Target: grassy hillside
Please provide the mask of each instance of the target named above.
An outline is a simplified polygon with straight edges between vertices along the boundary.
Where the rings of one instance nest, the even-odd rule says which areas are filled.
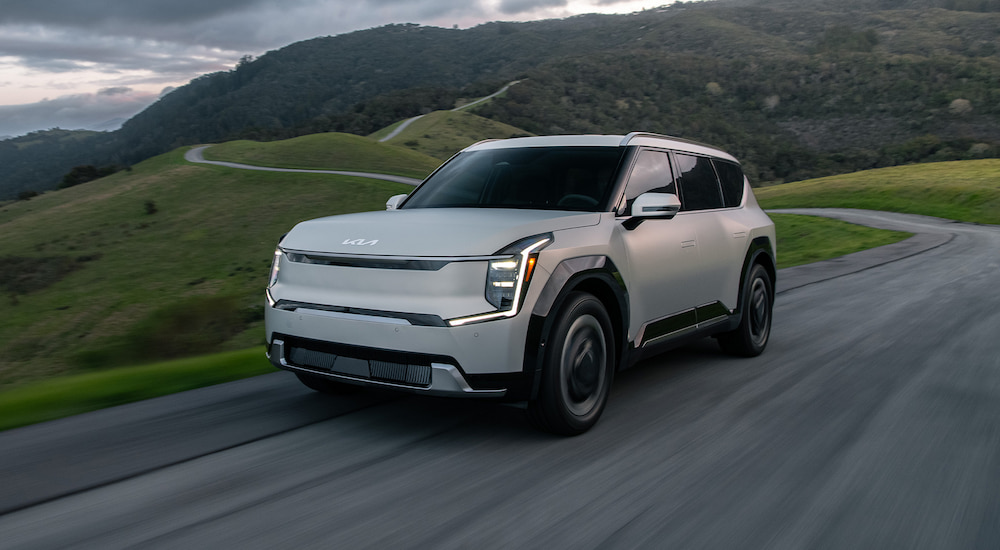
[[[0,318],[0,339],[8,350],[0,360],[0,388],[29,379],[189,354],[250,347],[261,343],[262,291],[276,239],[299,221],[325,215],[383,208],[386,197],[413,189],[409,186],[367,179],[324,175],[259,172],[185,163],[181,149],[136,165],[131,171],[0,207]],[[431,163],[407,169],[418,172]]]
[[[1000,159],[986,159],[973,161],[945,162],[885,168],[773,186],[755,190],[755,194],[764,208],[825,207],[858,208],[920,214],[956,220],[1000,225]]]
[[[437,159],[446,160],[455,153],[467,146],[485,139],[502,139],[512,137],[533,135],[518,128],[462,111],[435,111],[424,116],[410,124],[398,135],[385,143],[403,146]],[[372,134],[370,138],[377,140],[386,136],[401,123],[397,123]]]
[[[284,168],[360,171],[399,175],[416,178],[423,178],[436,168],[441,162],[426,154],[392,144],[379,143],[365,137],[339,133],[321,133],[273,142],[235,141],[213,146],[204,152],[205,159]]]

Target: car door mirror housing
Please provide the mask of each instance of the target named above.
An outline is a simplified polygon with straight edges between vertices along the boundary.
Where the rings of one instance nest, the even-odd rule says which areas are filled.
[[[408,195],[406,194],[393,195],[395,196],[390,197],[386,203],[386,210],[394,210],[398,209],[398,207]]]
[[[677,195],[670,193],[664,193],[648,192],[640,195],[633,202],[630,213],[632,217],[639,218],[665,218],[669,219],[675,216],[681,210],[681,203]]]

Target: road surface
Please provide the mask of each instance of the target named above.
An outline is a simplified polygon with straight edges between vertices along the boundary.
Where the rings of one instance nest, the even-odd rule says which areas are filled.
[[[5,548],[749,548],[916,548],[939,549],[1000,548],[1000,229],[917,216],[838,210],[817,213],[917,233],[916,239],[821,264],[781,270],[770,348],[757,359],[727,358],[710,339],[645,362],[616,376],[608,409],[594,430],[573,439],[531,431],[520,408],[498,404],[369,393],[329,399],[301,388],[290,373],[278,373],[0,433],[0,547]]]

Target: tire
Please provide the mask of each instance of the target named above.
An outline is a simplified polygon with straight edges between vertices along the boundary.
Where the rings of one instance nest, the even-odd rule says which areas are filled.
[[[760,264],[754,264],[751,268],[743,294],[742,317],[739,326],[733,331],[721,334],[716,338],[724,352],[737,356],[752,357],[762,354],[768,342],[771,328],[774,296],[774,288],[768,271]]]
[[[605,408],[615,368],[615,348],[611,321],[602,303],[592,295],[574,291],[567,298],[554,323],[545,354],[538,397],[528,403],[528,415],[533,425],[541,430],[562,435],[576,435],[586,432],[597,422]]]
[[[296,372],[295,375],[303,385],[317,392],[330,395],[341,395],[355,393],[363,389],[361,387],[342,383],[327,379],[322,377]]]

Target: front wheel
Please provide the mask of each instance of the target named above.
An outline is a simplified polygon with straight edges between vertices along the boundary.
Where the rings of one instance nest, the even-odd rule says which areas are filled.
[[[580,292],[575,292],[569,295],[554,324],[545,355],[538,397],[528,403],[528,414],[533,424],[542,430],[563,435],[576,435],[587,431],[596,423],[603,411],[609,394],[615,363],[615,353],[611,321],[602,303],[592,295]]]
[[[749,274],[744,292],[742,307],[742,317],[739,326],[733,331],[721,334],[717,338],[720,345],[725,352],[734,355],[748,357],[753,357],[761,354],[765,348],[769,339],[772,320],[772,314],[774,294],[773,284],[767,270],[761,264],[754,264]]]

